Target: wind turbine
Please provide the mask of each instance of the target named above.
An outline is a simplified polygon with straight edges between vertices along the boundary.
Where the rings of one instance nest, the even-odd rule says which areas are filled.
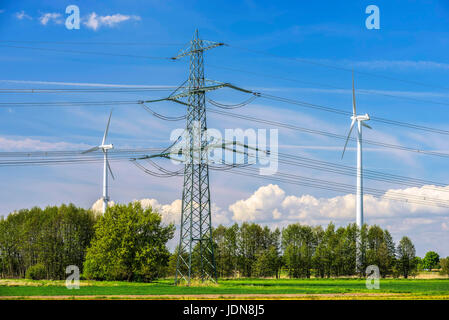
[[[355,124],[357,121],[357,179],[356,202],[356,223],[359,228],[361,228],[364,222],[363,219],[363,179],[362,156],[362,127],[373,129],[363,121],[371,120],[368,114],[362,115],[356,115],[356,104],[354,82],[354,71],[352,77],[352,83],[353,105],[353,114],[350,119],[352,120],[347,138],[344,147],[343,152],[341,157],[343,158],[347,144]]]
[[[108,132],[110,122],[112,114],[112,110],[111,110],[103,138],[101,145],[91,148],[81,153],[85,154],[99,150],[102,150],[104,159],[103,174],[103,202],[102,213],[104,214],[108,205],[109,200],[108,191],[108,169],[112,178],[115,179],[111,168],[109,164],[107,152],[111,149],[113,149],[113,144],[105,144]]]

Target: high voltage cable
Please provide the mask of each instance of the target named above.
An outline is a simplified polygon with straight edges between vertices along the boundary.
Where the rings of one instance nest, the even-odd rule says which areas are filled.
[[[75,93],[109,93],[132,92],[140,92],[163,91],[171,91],[176,88],[175,86],[171,87],[165,86],[167,87],[161,86],[159,87],[137,88],[128,87],[130,88],[126,88],[96,89],[66,89],[68,88],[60,89],[53,88],[49,89],[26,89],[20,88],[22,89],[13,88],[9,89],[3,88],[0,89],[0,94],[9,94],[28,93],[32,94],[39,93],[68,93],[66,92]]]
[[[341,165],[329,162],[319,161],[314,159],[281,153],[271,153],[269,155],[278,156],[278,162],[284,164],[302,167],[322,171],[351,176],[356,176],[356,168],[351,166]],[[443,190],[429,186],[423,186],[423,184],[434,185],[442,187],[448,186],[447,184],[419,179],[389,174],[371,170],[364,170],[364,178],[372,180],[380,181],[407,186],[408,187],[416,187],[445,192],[449,192],[449,190]],[[255,155],[248,154],[248,156],[253,156]],[[283,158],[291,159],[293,160],[287,160]]]
[[[69,158],[62,163],[88,160],[96,157],[101,160],[103,156],[102,152],[97,152],[80,157],[82,151],[78,150],[76,151],[46,151],[24,152],[0,152],[0,158],[8,157],[11,158],[20,158],[45,157],[44,159],[34,160],[23,160],[19,159],[4,161],[0,160],[0,165],[30,165],[41,164],[42,162],[55,163],[60,159],[52,159],[48,157],[59,157],[78,156],[76,159]],[[278,156],[279,163],[302,167],[339,174],[353,176],[355,175],[355,168],[350,166],[344,165],[283,153],[275,153],[271,152],[270,155],[274,156]],[[411,187],[420,187],[424,184],[442,186],[447,186],[444,183],[389,174],[365,169],[364,174],[365,178],[373,180],[381,181],[403,185]],[[113,149],[107,154],[112,158],[130,158],[130,156],[123,156],[134,154],[145,154],[149,152],[166,152],[168,148],[163,149],[159,148],[147,148],[143,149]],[[427,186],[426,189],[430,189],[441,190]],[[249,156],[253,156],[251,153]]]
[[[11,43],[42,43],[77,44],[76,42],[72,42],[28,41],[0,40],[0,47],[24,49],[44,51],[52,52],[84,54],[124,57],[161,60],[168,60],[173,61],[172,57],[149,56],[126,54],[119,54],[104,52],[85,51],[73,50],[57,49],[51,48],[31,47],[1,44],[6,42]],[[283,59],[330,68],[350,72],[354,71],[355,73],[386,79],[422,86],[436,88],[449,89],[446,87],[427,84],[420,82],[402,79],[368,72],[360,71],[347,68],[299,58],[287,57],[266,52],[227,44],[224,44],[229,47],[239,49]],[[147,43],[147,45],[174,45],[176,44],[171,44],[153,43],[155,44]],[[127,43],[113,42],[108,43],[111,44],[122,45]],[[128,43],[128,45],[132,44],[135,45],[144,43],[135,42],[137,43]],[[78,42],[78,44],[90,44],[87,42]],[[109,44],[106,42],[97,42],[97,44]],[[92,44],[96,43],[89,43]]]
[[[119,105],[127,105],[142,104],[141,101],[130,100],[132,101],[100,101],[68,102],[22,102],[0,103],[0,107],[21,107],[44,106],[56,106],[54,107],[62,106],[96,106]],[[310,129],[297,126],[276,121],[262,119],[254,117],[236,114],[209,108],[208,111],[215,113],[236,118],[267,124],[294,130],[305,132],[311,134],[323,135],[328,137],[346,140],[346,136],[319,130]],[[364,142],[373,145],[394,149],[418,153],[441,157],[449,157],[449,154],[431,151],[422,150],[415,148],[408,147],[384,143],[376,141],[364,139]],[[350,137],[349,140],[354,141],[357,139]],[[444,130],[435,129],[444,132]]]
[[[275,126],[303,132],[311,134],[321,135],[323,136],[345,140],[346,140],[346,136],[329,132],[301,127],[276,121],[262,119],[250,116],[242,115],[214,109],[209,108],[208,111],[214,113],[240,119],[252,121]],[[371,140],[364,139],[363,142],[369,144],[383,147],[411,152],[435,156],[448,158],[449,154],[431,151],[422,150],[414,148],[397,145],[389,144]],[[349,137],[349,141],[356,141],[356,138]]]
[[[12,48],[27,49],[33,50],[53,52],[64,53],[87,54],[96,55],[110,56],[123,57],[139,58],[143,59],[166,60],[171,60],[171,58],[167,57],[146,56],[126,54],[118,54],[102,52],[86,51],[73,50],[57,49],[50,48],[30,47],[7,45],[0,44],[0,47]]]
[[[270,78],[305,84],[322,86],[340,90],[349,90],[343,87],[339,87],[334,85],[320,83],[307,81],[280,76],[277,76],[272,74],[249,71],[232,67],[214,65],[208,64],[209,67],[237,72]],[[391,94],[373,91],[373,90],[362,89],[358,89],[355,91],[371,95],[376,95],[389,97],[398,99],[414,101],[415,102],[422,102],[441,105],[445,105],[449,106],[449,103],[442,102],[424,99],[420,99]]]
[[[327,162],[299,156],[281,153],[270,152],[270,156],[276,156],[279,163],[307,168],[350,176],[356,176],[356,168],[354,167]],[[365,178],[373,180],[382,181],[412,187],[417,187],[424,188],[428,190],[433,190],[445,192],[449,192],[449,190],[443,190],[430,186],[423,186],[423,184],[437,185],[446,188],[447,184],[420,179],[416,179],[397,175],[393,175],[372,170],[367,170],[364,173]],[[245,153],[246,156],[253,157],[257,160],[257,155],[250,153]],[[224,149],[235,152],[242,153],[242,152],[228,148],[224,148]],[[291,160],[285,160],[287,159],[293,159]]]
[[[237,169],[238,173],[248,176],[268,180],[273,180],[287,183],[334,191],[346,193],[352,193],[355,187],[351,185],[325,180],[317,179],[279,172],[278,172],[271,176],[265,176],[253,173],[259,169],[255,168],[238,168],[225,172],[236,173]],[[399,193],[392,191],[387,191],[371,188],[364,188],[368,190],[372,196],[391,200],[427,205],[432,205],[440,207],[445,207],[449,208],[449,201],[441,199],[431,198],[430,197]],[[178,159],[174,159],[172,160],[181,161]],[[215,169],[212,165],[211,170]]]
[[[56,150],[52,151],[20,151],[0,152],[0,158],[7,157],[31,157],[64,156],[69,156],[80,155],[86,150]],[[108,150],[108,155],[122,154],[124,153],[128,154],[140,153],[157,152],[163,150],[162,148],[143,148],[137,149],[114,149]],[[95,151],[88,154],[84,154],[84,156],[89,157],[93,155],[103,155],[102,151]]]
[[[74,41],[51,41],[29,40],[0,40],[0,43],[27,43],[50,44],[73,45],[117,45],[121,46],[125,45],[146,46],[181,46],[185,43],[173,43],[151,42],[123,42],[91,41],[80,41],[82,42]]]
[[[331,191],[343,193],[348,193],[352,194],[354,190],[343,188],[331,187],[326,183],[318,184],[299,181],[296,181],[292,179],[281,178],[272,176],[264,176],[256,174],[249,172],[244,172],[243,169],[234,169],[236,170],[225,171],[229,173],[242,175],[261,179],[270,181],[274,181],[291,184],[309,187]],[[436,203],[425,200],[420,200],[408,199],[404,197],[398,197],[390,196],[383,194],[369,194],[374,197],[382,199],[382,198],[390,200],[405,202],[430,206],[445,207],[446,209],[449,205],[441,203]],[[237,172],[242,170],[243,172]]]
[[[67,102],[62,101],[58,102],[0,102],[0,107],[7,107],[9,106],[20,107],[47,106],[50,107],[67,106],[71,107],[72,106],[85,106],[108,105],[129,105],[139,103],[135,100],[122,100],[118,101],[89,101]]]
[[[277,172],[273,175],[289,179],[293,179],[310,183],[324,184],[328,186],[331,186],[339,188],[347,188],[348,190],[352,190],[357,189],[355,186],[348,184],[325,180],[307,177],[299,175],[288,173]],[[363,187],[363,189],[371,194],[384,194],[387,192],[393,196],[402,196],[404,194],[393,191],[386,190],[388,191],[367,187]],[[442,203],[446,203],[449,207],[449,200],[446,200],[411,194],[405,194],[413,199],[421,200],[421,198],[435,202]],[[248,171],[252,170],[254,171],[258,169],[254,168],[246,168]]]
[[[321,105],[313,104],[308,102],[271,95],[270,94],[260,93],[260,96],[269,99],[286,103],[293,104],[305,107],[334,113],[348,116],[352,116],[352,113],[350,112],[335,108]],[[370,116],[370,120],[382,123],[411,128],[423,131],[449,135],[449,131],[441,129],[433,128],[405,122],[398,121],[380,117]]]
[[[0,107],[5,106],[17,106],[21,107],[28,106],[66,106],[89,105],[100,105],[121,104],[119,105],[135,104],[139,102],[131,100],[132,101],[96,101],[90,102],[86,101],[82,102],[0,102]],[[353,113],[339,109],[322,105],[315,104],[304,101],[282,97],[264,93],[258,93],[258,96],[275,101],[278,101],[286,103],[333,113],[342,115],[351,116]],[[405,127],[418,130],[423,131],[447,135],[449,135],[449,130],[446,130],[419,125],[416,124],[392,120],[386,118],[371,116],[371,120],[376,122]],[[257,97],[253,96],[246,101],[240,104],[227,106],[210,99],[208,101],[215,106],[225,109],[232,109],[241,107],[250,103]],[[174,117],[175,119],[182,120],[182,117]],[[146,110],[153,114],[154,111]],[[155,90],[147,90],[150,91],[157,91]],[[162,118],[165,117],[159,114]],[[147,105],[145,108],[149,109]]]
[[[226,46],[237,49],[260,54],[288,60],[329,68],[349,72],[353,72],[364,75],[391,80],[427,87],[444,89],[445,90],[449,89],[448,87],[440,86],[431,84],[427,84],[422,82],[407,80],[389,76],[373,73],[362,71],[356,70],[349,68],[313,61],[306,59],[300,58],[290,57],[274,54],[268,52],[251,49],[232,45],[226,44]]]

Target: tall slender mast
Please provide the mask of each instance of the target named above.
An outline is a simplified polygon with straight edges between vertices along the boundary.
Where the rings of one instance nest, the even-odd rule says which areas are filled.
[[[104,155],[104,159],[103,178],[103,202],[102,213],[104,214],[106,211],[108,204],[109,199],[108,196],[108,181],[107,162],[107,150],[103,150]]]
[[[357,133],[357,180],[356,203],[356,223],[359,228],[361,228],[363,224],[363,178],[362,155],[362,122],[358,120],[357,123],[358,132]]]
[[[190,55],[190,69],[188,83],[188,91],[184,94],[188,97],[187,110],[186,130],[189,142],[184,171],[184,182],[182,200],[182,211],[175,283],[183,280],[190,284],[192,278],[199,278],[203,281],[208,280],[216,281],[217,277],[212,235],[209,177],[207,139],[204,66],[203,51],[219,46],[223,44],[200,40],[197,29],[189,47],[172,59],[177,59],[186,55]]]

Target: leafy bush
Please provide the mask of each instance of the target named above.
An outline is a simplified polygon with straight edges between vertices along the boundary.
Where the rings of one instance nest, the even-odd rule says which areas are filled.
[[[449,257],[444,258],[440,259],[441,270],[441,274],[449,276]]]
[[[42,263],[41,263],[39,263],[32,266],[31,266],[27,269],[25,277],[28,279],[37,280],[47,279],[46,278],[47,273],[45,267]]]
[[[95,235],[87,252],[84,264],[84,275],[87,279],[106,280],[149,281],[163,276],[170,256],[166,243],[173,237],[174,229],[173,225],[164,226],[160,215],[149,208],[144,210],[137,201],[128,205],[118,205],[108,208],[104,216],[100,217],[95,227]]]

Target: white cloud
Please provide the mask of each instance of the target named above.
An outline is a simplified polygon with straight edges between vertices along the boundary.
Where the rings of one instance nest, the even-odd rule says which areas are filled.
[[[242,221],[264,221],[271,220],[276,217],[280,217],[279,211],[275,210],[285,197],[285,193],[279,186],[270,184],[270,185],[261,187],[252,195],[248,199],[239,201],[229,206],[229,210],[233,213],[233,220],[241,222]]]
[[[84,25],[89,28],[96,31],[99,28],[103,26],[109,27],[113,27],[117,25],[122,22],[130,20],[140,21],[141,20],[140,16],[132,15],[126,15],[118,14],[102,16],[97,15],[94,11],[86,18],[88,19],[84,18]]]
[[[259,188],[248,199],[240,200],[229,206],[229,210],[233,213],[233,220],[240,222],[247,221],[264,222],[277,220],[281,221],[298,222],[309,224],[315,224],[326,223],[331,221],[352,222],[355,215],[355,194],[350,194],[328,198],[317,198],[311,195],[304,195],[300,196],[288,195],[277,185],[270,184]],[[365,218],[368,223],[370,219],[403,218],[402,223],[406,225],[419,224],[429,224],[434,222],[432,216],[436,215],[441,216],[449,214],[448,208],[391,200],[391,198],[409,198],[413,197],[418,200],[424,199],[440,199],[444,201],[449,201],[449,187],[424,186],[419,188],[395,189],[388,190],[383,197],[378,198],[368,194],[364,195]]]
[[[102,212],[103,204],[103,200],[104,199],[100,198],[93,204],[91,208],[93,212],[97,214],[101,214]],[[108,203],[108,207],[115,205],[114,201],[109,201]]]
[[[35,139],[28,138],[20,139],[11,139],[0,137],[0,150],[5,151],[19,151],[23,150],[28,151],[38,151],[61,150],[66,150],[70,149],[75,150],[75,149],[80,150],[89,148],[89,145],[85,144],[77,144],[66,142],[47,142]]]
[[[167,224],[172,223],[176,224],[178,229],[180,223],[182,207],[182,199],[177,199],[168,204],[161,204],[157,199],[151,198],[144,198],[139,200],[133,200],[133,202],[140,202],[143,208],[151,207],[161,215],[163,223]],[[224,224],[229,224],[230,220],[227,215],[229,214],[224,211],[214,203],[212,203],[211,208],[213,224],[215,225]],[[93,204],[91,208],[96,212],[100,213],[102,210],[102,199],[100,198]],[[112,201],[108,202],[108,206],[112,206],[116,204]]]
[[[43,13],[39,19],[39,20],[42,25],[47,25],[47,23],[51,21],[55,23],[56,24],[62,24],[63,22],[62,15],[59,13]]]
[[[180,224],[180,219],[182,207],[182,200],[178,199],[169,204],[162,204],[157,201],[159,200],[154,199],[144,198],[146,199],[134,200],[140,202],[143,208],[147,208],[150,207],[157,211],[161,214],[163,223],[170,223]]]
[[[17,19],[21,20],[25,19],[32,20],[32,17],[28,15],[22,10],[22,11],[16,13],[15,16]]]

